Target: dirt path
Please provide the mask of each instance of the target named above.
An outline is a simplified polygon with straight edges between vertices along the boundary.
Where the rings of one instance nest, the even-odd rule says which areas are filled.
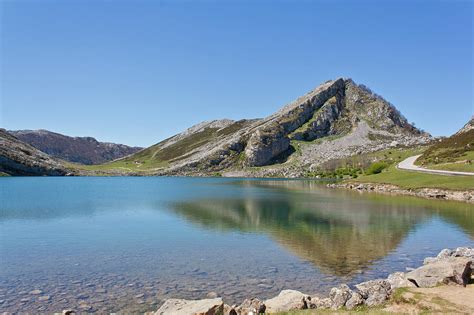
[[[429,173],[443,175],[448,175],[469,176],[474,176],[474,173],[470,172],[459,172],[455,171],[439,170],[428,169],[417,166],[414,163],[418,157],[422,156],[421,155],[417,155],[408,158],[399,163],[397,166],[398,169],[408,170],[413,171]]]

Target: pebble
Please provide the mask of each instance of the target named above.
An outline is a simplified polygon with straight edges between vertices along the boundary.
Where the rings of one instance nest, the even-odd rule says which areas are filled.
[[[44,296],[40,296],[38,299],[38,301],[46,301],[50,300],[51,297],[48,295]]]
[[[29,293],[33,295],[38,295],[42,294],[42,291],[38,289],[36,289],[29,292]]]
[[[24,303],[29,301],[31,299],[27,298],[23,298],[19,301]]]
[[[101,288],[99,288],[94,291],[97,293],[106,293],[107,291],[108,290]]]
[[[89,295],[86,293],[82,293],[78,295],[77,294],[77,299],[85,299],[89,298]]]

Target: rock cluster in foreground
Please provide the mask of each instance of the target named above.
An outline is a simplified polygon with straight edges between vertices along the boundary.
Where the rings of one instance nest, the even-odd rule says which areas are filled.
[[[282,290],[278,296],[264,301],[254,298],[246,299],[242,304],[231,306],[225,304],[221,298],[213,298],[198,300],[168,299],[153,315],[180,314],[203,314],[207,315],[220,314],[246,314],[273,313],[285,311],[305,309],[331,309],[336,310],[341,308],[352,309],[360,305],[375,306],[385,303],[395,289],[403,287],[433,287],[439,284],[462,284],[461,275],[466,267],[467,262],[474,260],[474,248],[460,247],[454,250],[444,249],[435,257],[425,258],[423,266],[408,272],[397,272],[392,274],[386,279],[379,279],[367,281],[356,285],[352,288],[345,284],[332,288],[326,297],[308,295],[294,290]]]
[[[407,195],[431,199],[435,199],[459,201],[474,203],[474,191],[455,191],[443,189],[428,188],[414,189],[404,189],[394,185],[384,184],[360,183],[338,183],[336,184],[327,184],[327,188],[344,188],[362,192],[373,192],[389,194]]]

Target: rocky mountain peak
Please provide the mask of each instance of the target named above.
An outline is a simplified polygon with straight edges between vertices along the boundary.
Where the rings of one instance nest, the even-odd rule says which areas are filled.
[[[472,116],[470,120],[454,135],[458,135],[469,132],[469,131],[474,129],[474,116]]]

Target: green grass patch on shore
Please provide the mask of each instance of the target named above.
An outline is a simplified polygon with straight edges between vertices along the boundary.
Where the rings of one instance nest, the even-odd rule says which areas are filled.
[[[435,188],[453,190],[474,190],[474,178],[469,176],[451,176],[439,175],[424,173],[401,170],[397,169],[393,166],[387,170],[378,174],[372,175],[361,176],[351,181],[385,184],[392,184],[407,189],[431,188]]]

